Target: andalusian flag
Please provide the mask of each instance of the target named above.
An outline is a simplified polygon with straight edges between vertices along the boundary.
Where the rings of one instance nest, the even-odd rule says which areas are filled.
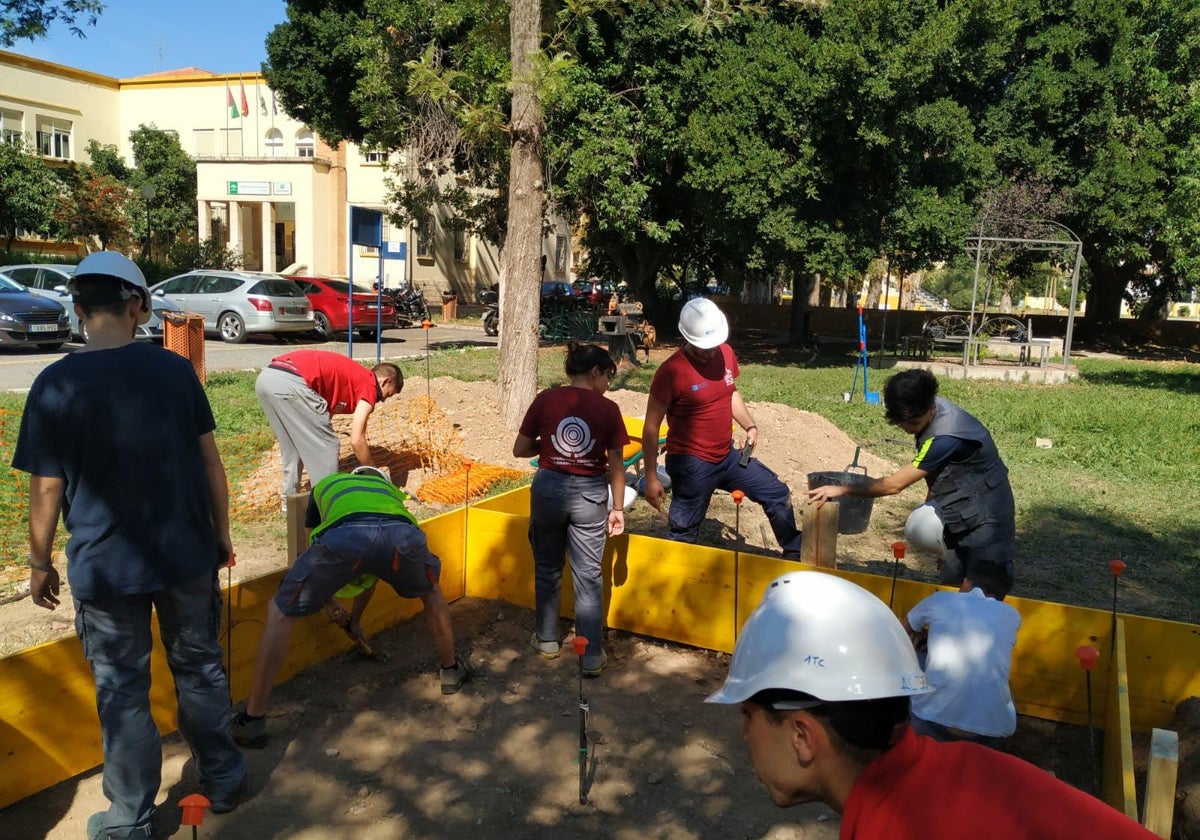
[[[239,79],[240,92],[241,112],[241,116],[248,116],[249,110],[248,102],[244,85],[241,79]]]
[[[239,110],[235,101],[228,83],[227,84],[227,106],[229,110],[229,118],[237,119],[240,115]]]

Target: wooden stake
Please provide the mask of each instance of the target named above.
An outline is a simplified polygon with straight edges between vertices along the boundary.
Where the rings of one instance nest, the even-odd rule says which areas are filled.
[[[295,560],[309,547],[308,532],[305,526],[305,520],[310,494],[305,493],[287,495],[287,511],[286,515],[287,533],[287,564],[289,568],[294,565]]]
[[[818,508],[811,504],[804,505],[802,511],[802,523],[801,562],[807,563],[825,568],[836,568],[836,554],[838,530],[839,502],[828,501]]]
[[[1150,758],[1147,774],[1145,797],[1143,811],[1145,828],[1165,840],[1171,837],[1178,767],[1179,740],[1177,732],[1155,728],[1152,731]]]

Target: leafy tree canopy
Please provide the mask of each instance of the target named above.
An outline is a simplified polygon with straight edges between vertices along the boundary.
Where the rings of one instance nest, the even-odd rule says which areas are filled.
[[[60,183],[46,163],[27,148],[23,142],[11,143],[0,143],[0,236],[4,237],[6,250],[10,250],[18,234],[21,230],[42,234],[50,234],[54,227],[54,213],[60,192]]]
[[[106,6],[98,0],[5,0],[0,5],[0,46],[11,47],[19,40],[33,40],[45,36],[52,24],[58,21],[66,25],[72,33],[81,38],[85,37],[84,26],[95,26],[99,15]]]

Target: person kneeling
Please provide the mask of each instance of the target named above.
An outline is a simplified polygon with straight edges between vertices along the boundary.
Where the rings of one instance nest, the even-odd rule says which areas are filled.
[[[258,647],[249,697],[243,710],[234,715],[233,738],[244,747],[261,748],[267,744],[265,718],[271,687],[286,657],[293,619],[319,613],[342,587],[369,574],[389,584],[403,598],[420,598],[424,604],[423,616],[440,661],[441,693],[454,694],[468,681],[471,672],[456,654],[448,606],[439,588],[440,560],[429,551],[425,536],[403,503],[406,497],[378,468],[360,467],[350,474],[337,473],[320,480],[311,494],[306,520],[313,543],[287,572],[269,605],[266,626]]]

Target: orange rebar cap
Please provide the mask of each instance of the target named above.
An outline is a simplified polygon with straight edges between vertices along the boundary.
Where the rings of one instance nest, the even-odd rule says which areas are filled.
[[[1079,662],[1081,668],[1086,671],[1092,670],[1099,656],[1099,652],[1094,646],[1088,645],[1079,646],[1075,651],[1075,655]]]
[[[1111,572],[1114,577],[1120,576],[1127,567],[1125,563],[1119,559],[1114,559],[1109,563]]]
[[[905,541],[896,541],[891,544],[891,546],[893,553],[895,559],[902,559],[905,557],[907,545]]]
[[[739,489],[740,490],[733,490],[731,493],[732,500],[734,501],[735,505],[739,505],[743,502],[745,495],[743,491]]]
[[[573,648],[577,656],[583,656],[589,644],[589,640],[585,637],[576,635],[573,641]]]
[[[205,812],[211,805],[211,801],[201,794],[195,793],[181,799],[179,803],[182,812],[181,825],[198,826],[202,824]]]

